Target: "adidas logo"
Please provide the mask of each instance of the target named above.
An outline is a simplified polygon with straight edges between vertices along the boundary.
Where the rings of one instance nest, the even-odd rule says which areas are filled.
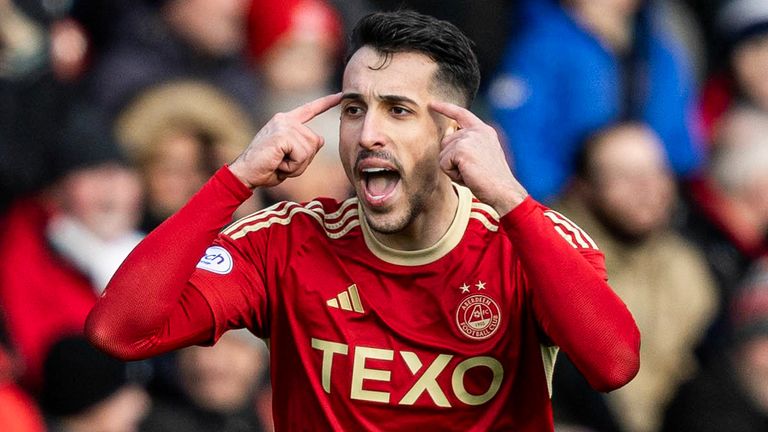
[[[351,284],[348,288],[326,302],[327,306],[334,308],[341,309],[345,311],[353,311],[359,313],[365,313],[359,297],[358,290],[355,284]]]

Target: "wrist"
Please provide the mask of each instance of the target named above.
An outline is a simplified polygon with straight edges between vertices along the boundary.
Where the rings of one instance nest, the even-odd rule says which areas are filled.
[[[253,195],[253,189],[234,173],[230,165],[225,165],[221,168],[220,168],[214,176],[218,182],[224,185],[239,199],[243,201],[247,199]]]
[[[506,215],[520,205],[529,195],[527,191],[519,185],[507,188],[504,188],[502,193],[498,195],[499,199],[494,202],[491,205],[501,217],[502,216]]]
[[[229,170],[241,183],[251,191],[257,187],[250,183],[247,177],[244,169],[240,163],[238,159],[231,164],[226,166]]]

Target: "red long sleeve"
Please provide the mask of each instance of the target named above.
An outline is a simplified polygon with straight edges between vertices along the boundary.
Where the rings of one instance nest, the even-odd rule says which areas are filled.
[[[568,244],[557,232],[539,204],[529,198],[501,219],[502,225],[519,252],[531,290],[530,296],[534,312],[542,329],[550,339],[568,355],[593,388],[600,391],[614,390],[630,381],[636,374],[639,368],[640,335],[631,313],[591,263],[575,248]]]
[[[127,360],[145,358],[192,344],[209,342],[212,338],[214,323],[212,313],[204,297],[188,282],[200,258],[222,228],[231,221],[231,216],[240,204],[251,196],[251,191],[236,178],[225,166],[178,212],[149,234],[130,254],[107,286],[105,293],[89,314],[85,328],[86,334],[94,345],[115,356]]]

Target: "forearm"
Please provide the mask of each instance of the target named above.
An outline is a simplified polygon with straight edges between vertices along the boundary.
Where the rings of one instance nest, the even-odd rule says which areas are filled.
[[[528,199],[502,219],[503,227],[519,254],[524,270],[532,306],[541,327],[545,334],[569,356],[594,389],[602,391],[610,391],[625,384],[634,377],[639,367],[639,332],[632,316],[624,304],[590,262],[576,249],[561,237],[543,211],[534,201]]]
[[[231,221],[234,210],[252,194],[227,168],[222,168],[186,205],[147,236],[126,259],[107,286],[105,293],[90,313],[86,323],[86,334],[95,345],[116,356],[128,359],[146,357],[186,345],[204,342],[212,337],[213,319],[203,297],[189,285],[188,281],[205,250],[213,242],[221,228]]]

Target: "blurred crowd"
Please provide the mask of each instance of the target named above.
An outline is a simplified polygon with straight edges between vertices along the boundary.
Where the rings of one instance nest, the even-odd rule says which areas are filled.
[[[768,431],[768,0],[235,0],[0,0],[0,246],[5,254],[0,263],[0,430],[21,432],[242,431],[272,430],[268,347],[245,330],[227,333],[214,347],[193,347],[150,361],[122,363],[95,350],[81,337],[85,317],[120,263],[141,238],[182,206],[216,169],[234,159],[271,115],[338,89],[345,54],[345,36],[357,20],[369,12],[407,7],[454,22],[475,41],[483,76],[482,91],[472,110],[497,128],[517,177],[535,198],[559,210],[590,233],[605,254],[610,283],[632,312],[642,333],[641,372],[628,386],[607,395],[592,391],[564,354],[557,360],[552,403],[558,432]],[[352,193],[337,157],[338,110],[315,118],[310,124],[327,142],[304,175],[258,193],[235,214],[240,217],[281,200],[305,201],[320,195],[343,199]]]

